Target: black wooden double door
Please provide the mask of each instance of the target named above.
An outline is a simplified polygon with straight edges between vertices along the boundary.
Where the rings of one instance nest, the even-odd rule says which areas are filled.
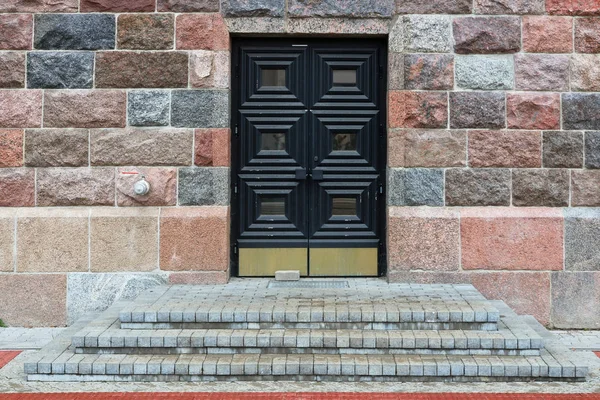
[[[354,39],[334,40],[325,39],[297,40],[246,39],[234,41],[233,63],[232,206],[233,259],[239,276],[272,276],[276,270],[300,270],[303,276],[375,276],[380,274],[384,258],[384,229],[382,222],[384,216],[385,146],[385,46],[378,41]]]

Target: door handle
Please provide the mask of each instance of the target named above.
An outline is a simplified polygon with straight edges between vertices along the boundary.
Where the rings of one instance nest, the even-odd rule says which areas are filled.
[[[324,179],[323,170],[313,170],[311,174],[312,179],[316,181],[320,181]]]
[[[298,180],[304,180],[307,178],[307,174],[306,169],[299,169],[295,170],[295,179]]]

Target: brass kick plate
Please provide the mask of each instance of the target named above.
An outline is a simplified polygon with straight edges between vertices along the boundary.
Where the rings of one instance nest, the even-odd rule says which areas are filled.
[[[377,262],[378,248],[311,248],[309,252],[310,256],[310,276],[377,276],[378,272],[378,264]]]
[[[239,276],[244,276],[248,277],[257,276],[274,276],[276,271],[281,270],[299,270],[302,277],[308,274],[308,248],[239,248]]]

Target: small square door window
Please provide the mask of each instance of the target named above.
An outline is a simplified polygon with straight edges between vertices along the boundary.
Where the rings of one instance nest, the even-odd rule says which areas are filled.
[[[285,133],[261,133],[261,144],[260,149],[270,151],[285,151],[286,147]]]
[[[356,86],[357,80],[357,70],[352,70],[338,69],[333,71],[333,87],[342,87],[346,86],[352,87]]]
[[[262,87],[286,87],[286,69],[262,69],[261,73]]]
[[[332,216],[357,216],[357,199],[354,197],[334,197],[332,200]]]
[[[333,135],[332,151],[357,151],[357,133],[337,133]]]
[[[271,197],[261,196],[260,201],[260,216],[285,216],[285,197]]]

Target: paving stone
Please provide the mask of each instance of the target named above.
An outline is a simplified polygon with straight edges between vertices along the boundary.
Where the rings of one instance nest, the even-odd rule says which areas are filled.
[[[565,269],[569,271],[600,271],[600,246],[598,246],[598,240],[600,229],[600,214],[598,209],[578,209],[574,208],[565,210]]]
[[[600,171],[596,170],[573,170],[571,173],[571,206],[575,207],[580,206],[587,206],[596,207],[600,206]]]
[[[454,57],[450,55],[408,54],[404,56],[404,88],[415,90],[449,90],[454,88]]]
[[[92,88],[93,78],[94,54],[90,52],[31,52],[28,54],[27,67],[27,88],[67,89],[84,88]]]
[[[560,129],[560,99],[559,94],[511,93],[507,95],[507,124],[509,129]]]
[[[455,18],[453,21],[454,48],[456,53],[461,54],[483,54],[506,53],[517,53],[521,48],[521,25],[519,17],[466,17],[462,18]]]
[[[117,25],[117,47],[120,49],[143,50],[168,50],[173,48],[174,40],[174,16],[171,14],[124,14],[118,16]]]
[[[37,178],[37,205],[42,206],[97,206],[102,205],[113,206],[115,202],[114,176],[115,172],[113,168],[45,168],[38,170]]]
[[[505,93],[485,92],[450,92],[450,127],[454,129],[469,128],[504,128],[506,123],[505,120],[506,116],[505,97]]]
[[[600,18],[596,17],[597,18],[577,18],[574,23],[575,27],[575,33],[574,37],[575,43],[575,51],[579,53],[596,53],[600,52]]]
[[[466,162],[466,131],[432,130],[399,130],[395,129],[388,132],[388,145],[389,149],[388,160],[389,167],[448,167],[465,166]]]
[[[52,50],[56,49],[65,50],[89,50],[114,49],[115,45],[115,16],[110,14],[35,14],[34,48],[44,50]]]
[[[389,123],[391,128],[403,127],[404,128],[446,128],[448,117],[448,101],[446,92],[427,92],[405,91],[389,91]]]
[[[46,129],[40,130],[29,129],[25,131],[25,145],[24,149],[25,165],[35,167],[76,167],[88,165],[88,130],[84,129]]]
[[[80,8],[80,12],[84,13],[95,12],[151,12],[155,11],[155,0],[81,0]]]
[[[32,15],[26,14],[0,15],[0,50],[24,50],[31,49],[31,42],[33,31],[33,19]]]
[[[139,90],[128,92],[128,121],[130,126],[168,126],[170,122],[170,100],[171,95],[168,91],[152,90]]]
[[[18,52],[2,52],[0,55],[0,88],[23,88],[25,84],[25,54]]]
[[[585,132],[585,167],[589,169],[600,169],[600,131]]]
[[[445,195],[446,199],[446,205],[453,206],[508,206],[510,203],[510,171],[505,169],[451,169],[446,171]]]
[[[388,18],[392,16],[394,9],[394,0],[386,0],[374,2],[360,2],[346,1],[322,0],[315,2],[307,2],[303,0],[291,0],[288,6],[288,12],[291,17],[300,17],[304,18],[311,17],[348,17],[352,18],[379,17]],[[281,7],[281,14],[283,14],[283,7]]]
[[[229,32],[221,14],[182,14],[177,16],[176,25],[176,49],[191,50],[197,49],[202,50],[229,50]]]
[[[171,93],[172,98],[171,105],[171,125],[179,127],[216,128],[224,128],[229,126],[229,95],[228,91],[218,90],[176,90]]]
[[[600,94],[595,93],[591,94],[575,93],[562,94],[562,109],[563,129],[568,130],[600,130]]]
[[[396,0],[396,12],[402,14],[470,14],[472,11],[473,3],[469,0],[444,0],[433,2],[426,2],[415,0]]]
[[[567,17],[541,16],[525,16],[523,19],[523,50],[529,53],[571,53],[573,49],[573,22],[571,18]]]
[[[512,181],[512,191],[513,199],[512,201],[514,206],[534,206],[557,207],[569,207],[569,171],[564,169],[523,169],[521,170],[513,170]]]
[[[162,12],[175,12],[179,13],[198,12],[218,12],[220,7],[219,0],[157,0],[157,11]]]
[[[600,307],[600,294],[598,290],[598,286],[600,279],[600,273],[596,272],[556,272],[552,274],[552,323],[554,327],[559,328],[596,329],[600,328],[600,320],[598,315],[595,311]],[[586,297],[581,296],[584,292]]]
[[[41,127],[42,117],[42,97],[43,95],[41,90],[29,90],[25,91],[7,90],[0,90],[0,107],[3,111],[0,115],[0,128],[37,128]]]
[[[501,90],[512,89],[514,85],[514,68],[512,56],[458,56],[455,61],[456,63],[456,83],[458,87],[466,89],[493,90]]]
[[[389,204],[396,206],[419,206],[423,205],[434,206],[443,206],[443,170],[439,169],[389,169],[389,185],[388,189],[389,197]]]
[[[125,127],[126,121],[126,92],[119,90],[59,90],[55,91],[44,91],[44,127],[53,128],[92,128],[115,127]]]
[[[474,10],[476,14],[515,14],[519,15],[528,14],[543,14],[545,11],[545,4],[544,0],[502,0],[498,1],[494,0],[476,0]]]
[[[538,131],[514,131],[510,130],[492,131],[485,131],[473,130],[468,132],[468,139],[469,145],[468,156],[469,166],[477,168],[488,167],[503,167],[514,168],[541,167],[541,133]]]
[[[574,54],[571,59],[571,89],[574,91],[600,91],[600,55],[594,54]]]
[[[451,21],[448,16],[418,15],[402,16],[404,40],[404,48],[405,52],[417,52],[421,53],[434,52],[439,53],[450,52],[451,48],[450,40],[451,34]]]
[[[226,17],[284,17],[285,5],[284,0],[223,0],[221,3],[222,11]]]

